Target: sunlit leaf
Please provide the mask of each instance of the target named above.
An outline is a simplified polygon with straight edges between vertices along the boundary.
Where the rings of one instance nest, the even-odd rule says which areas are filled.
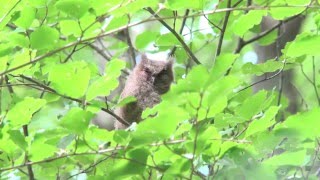
[[[262,21],[263,16],[267,15],[267,11],[249,11],[248,13],[242,16],[234,22],[233,30],[235,34],[242,37],[242,36],[250,30],[254,26],[258,24]]]
[[[72,108],[61,120],[60,125],[65,128],[76,134],[80,134],[86,131],[88,127],[90,119],[91,118],[94,116],[91,113],[81,109],[82,108]]]
[[[19,128],[23,125],[27,125],[30,122],[33,115],[33,114],[46,104],[46,101],[42,99],[37,99],[29,97],[26,97],[25,99],[19,102],[11,109],[10,110],[7,115],[7,118],[10,122],[11,126],[15,128]]]
[[[81,18],[88,10],[90,6],[89,2],[85,0],[60,0],[56,3],[56,7],[67,14],[73,17],[77,18]]]
[[[69,62],[65,64],[55,65],[57,66],[52,67],[48,78],[51,82],[51,84],[50,84],[54,89],[63,94],[76,98],[80,97],[84,95],[87,89],[89,83],[90,75],[90,71],[86,63],[82,61],[77,61],[79,62]]]
[[[31,47],[35,49],[46,49],[54,47],[58,42],[59,38],[59,34],[57,30],[53,28],[51,28],[47,26],[42,26],[31,33],[30,38]]]
[[[95,81],[89,86],[87,94],[87,99],[90,100],[98,96],[108,96],[112,90],[113,90],[118,86],[119,82],[118,83],[118,78],[121,74],[121,70],[126,67],[125,66],[125,62],[121,60],[117,59],[114,59],[107,63],[105,70],[105,75],[101,77]]]

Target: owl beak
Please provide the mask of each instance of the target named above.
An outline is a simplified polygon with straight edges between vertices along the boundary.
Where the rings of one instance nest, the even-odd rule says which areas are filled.
[[[152,85],[155,81],[155,76],[151,76],[151,79]]]

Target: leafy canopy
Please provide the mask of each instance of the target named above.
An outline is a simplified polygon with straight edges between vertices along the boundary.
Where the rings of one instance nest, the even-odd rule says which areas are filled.
[[[20,178],[25,179],[211,179],[254,179],[258,177],[264,179],[317,179],[317,170],[319,166],[319,86],[319,30],[320,26],[319,1],[303,0],[240,1],[234,0],[134,0],[0,0],[0,179]],[[175,82],[168,93],[162,96],[162,102],[154,107],[145,110],[142,115],[143,121],[130,130],[109,130],[101,129],[91,123],[93,117],[102,110],[112,115],[115,108],[137,100],[133,96],[119,101],[119,89],[138,59],[138,52],[156,53],[161,52],[173,52],[175,56]],[[280,86],[271,90],[255,90],[251,80],[256,75],[267,75],[266,81],[282,75],[289,70],[294,72],[295,78],[291,85],[300,95],[296,104],[298,112],[294,115],[286,109],[292,99],[288,99]],[[306,17],[300,34],[291,42],[279,42],[284,24],[302,16]],[[257,64],[254,49],[257,45],[264,46],[273,44],[285,43],[284,48],[276,47],[279,55],[274,59],[264,59],[263,63]],[[267,16],[280,21],[264,30],[259,26]]]

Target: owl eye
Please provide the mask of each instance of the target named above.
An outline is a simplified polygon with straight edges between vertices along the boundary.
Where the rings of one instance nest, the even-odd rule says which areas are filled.
[[[151,74],[151,71],[147,68],[143,68],[143,71],[147,73],[147,74]]]
[[[164,70],[158,74],[157,77],[161,79],[165,79],[169,77],[165,70]]]

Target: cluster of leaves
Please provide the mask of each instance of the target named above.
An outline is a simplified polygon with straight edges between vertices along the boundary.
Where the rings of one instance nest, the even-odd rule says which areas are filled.
[[[320,149],[318,119],[320,115],[316,61],[320,48],[318,31],[320,27],[319,1],[309,0],[223,0],[168,0],[164,2],[155,0],[111,0],[0,0],[0,85],[1,89],[0,124],[0,178],[8,179],[15,177],[34,179],[69,179],[82,177],[89,179],[158,179],[209,179],[213,178],[230,179],[241,178],[245,179],[316,178],[316,171],[319,166],[318,153]],[[89,123],[100,109],[112,114],[117,97],[112,101],[98,100],[102,96],[106,97],[119,86],[119,80],[126,76],[130,67],[135,64],[135,50],[152,53],[171,50],[176,56],[175,71],[176,82],[158,105],[143,112],[143,120],[133,131],[123,130],[106,131]],[[293,115],[286,111],[288,100],[278,90],[252,92],[250,77],[270,72],[277,72],[266,80],[280,75],[285,71],[312,64],[314,68],[297,74],[297,89],[301,88],[303,104],[299,106],[300,113]],[[284,22],[290,21],[301,15],[307,15],[306,28],[291,42],[286,44],[281,56],[261,64],[244,63],[246,53],[250,52],[254,43],[265,46],[275,42],[282,35],[278,32]],[[259,24],[267,14],[280,22],[266,31],[261,30]],[[141,27],[132,44],[128,29],[148,22],[153,26]],[[129,50],[134,57],[128,62],[118,59]],[[107,61],[103,71],[97,53]],[[204,20],[209,27],[206,31],[202,31]],[[312,88],[304,86],[306,79]]]

